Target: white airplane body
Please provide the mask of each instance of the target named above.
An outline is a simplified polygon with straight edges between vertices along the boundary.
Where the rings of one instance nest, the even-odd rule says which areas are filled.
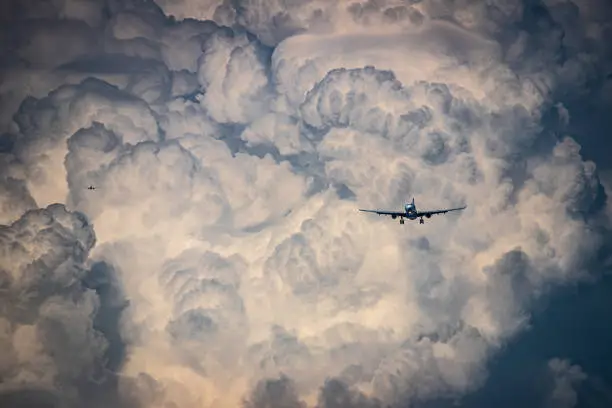
[[[393,219],[400,218],[399,224],[404,224],[404,217],[410,220],[414,220],[420,217],[420,224],[424,224],[423,217],[429,218],[433,215],[438,214],[443,214],[448,212],[462,210],[468,206],[446,209],[438,210],[418,211],[415,204],[414,197],[411,203],[406,204],[403,211],[369,210],[364,209],[360,209],[358,211],[376,213],[374,214],[391,216]]]

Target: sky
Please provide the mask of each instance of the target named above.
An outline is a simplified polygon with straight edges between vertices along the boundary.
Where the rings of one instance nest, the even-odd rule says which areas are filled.
[[[612,339],[611,216],[612,170],[610,133],[612,101],[612,8],[606,0],[341,0],[61,0],[7,0],[0,7],[0,405],[19,407],[222,408],[294,408],[591,407],[612,405],[611,343]],[[358,208],[398,209],[413,198],[420,210],[468,205],[464,211],[429,218],[423,225],[359,213]]]

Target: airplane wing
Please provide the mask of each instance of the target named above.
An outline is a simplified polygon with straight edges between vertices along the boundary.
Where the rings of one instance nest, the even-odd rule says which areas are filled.
[[[393,211],[375,210],[359,209],[359,211],[366,212],[374,213],[379,215],[398,216],[406,216],[405,212]]]
[[[448,212],[462,210],[468,207],[466,206],[462,206],[464,207],[450,208],[451,209],[435,210],[421,211],[417,212],[417,217],[421,217],[424,216],[429,217],[432,215],[439,214],[443,214]]]

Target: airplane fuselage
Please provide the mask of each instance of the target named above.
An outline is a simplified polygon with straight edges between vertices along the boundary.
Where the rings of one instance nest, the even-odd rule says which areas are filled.
[[[404,209],[404,213],[403,215],[393,215],[392,218],[394,219],[398,216],[400,217],[400,224],[404,224],[404,218],[411,220],[415,220],[419,217],[417,209],[413,198],[413,202],[405,204]],[[423,224],[424,222],[422,216],[420,218],[420,223]]]
[[[405,217],[411,220],[415,220],[417,217],[417,212],[416,207],[414,204],[408,203],[410,204],[406,204],[404,208],[406,213]]]

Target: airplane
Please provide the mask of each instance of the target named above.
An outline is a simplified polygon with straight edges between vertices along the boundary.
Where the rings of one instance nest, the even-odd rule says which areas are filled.
[[[90,190],[95,190],[96,188],[95,187],[90,185],[90,186],[86,188]]]
[[[400,216],[399,224],[404,224],[404,217],[410,220],[414,220],[420,217],[420,224],[424,224],[423,217],[429,218],[433,215],[438,214],[443,214],[452,211],[462,210],[468,207],[466,206],[461,207],[439,210],[418,211],[415,204],[414,197],[411,203],[406,204],[404,207],[404,211],[396,211],[374,210],[360,209],[358,211],[375,213],[379,215],[388,215],[395,219]]]

